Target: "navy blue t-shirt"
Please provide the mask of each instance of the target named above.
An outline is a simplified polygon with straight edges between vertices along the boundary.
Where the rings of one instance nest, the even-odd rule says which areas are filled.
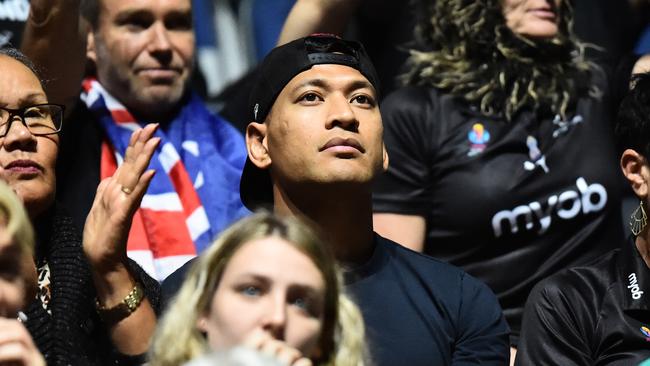
[[[368,348],[375,365],[507,365],[509,357],[509,332],[496,297],[487,286],[456,267],[410,250],[376,234],[374,254],[366,264],[345,273],[345,289],[362,311],[366,327]]]
[[[452,265],[412,251],[375,234],[375,248],[371,259],[364,265],[345,271],[345,289],[362,311],[366,327],[368,348],[373,365],[379,366],[458,365],[507,365],[509,358],[509,331],[496,297],[487,286]],[[167,303],[180,287],[192,260],[167,278],[162,285],[163,303]]]

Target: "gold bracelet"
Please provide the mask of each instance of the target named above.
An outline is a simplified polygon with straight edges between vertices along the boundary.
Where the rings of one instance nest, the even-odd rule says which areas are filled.
[[[96,298],[96,310],[100,317],[105,323],[114,324],[127,317],[137,309],[141,303],[144,297],[144,292],[140,284],[136,282],[135,286],[120,303],[110,308],[107,308],[99,303],[99,302]]]

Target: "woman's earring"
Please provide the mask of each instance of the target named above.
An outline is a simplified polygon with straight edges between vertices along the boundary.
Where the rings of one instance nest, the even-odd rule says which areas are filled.
[[[633,234],[637,236],[644,230],[647,225],[647,216],[645,211],[643,202],[641,201],[639,205],[635,210],[630,217],[630,223],[629,221],[630,228]]]

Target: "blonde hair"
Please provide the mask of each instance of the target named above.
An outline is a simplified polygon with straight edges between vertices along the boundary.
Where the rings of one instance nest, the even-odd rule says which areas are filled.
[[[199,257],[190,270],[178,294],[164,315],[155,334],[150,353],[150,364],[154,366],[164,366],[179,365],[207,352],[209,348],[205,337],[196,326],[199,316],[208,312],[211,301],[227,264],[237,251],[244,244],[253,240],[274,236],[284,239],[310,258],[322,274],[326,285],[323,324],[320,341],[321,358],[314,360],[316,365],[329,366],[363,366],[365,355],[364,330],[362,317],[356,305],[341,292],[341,280],[333,256],[328,247],[313,230],[295,218],[287,217],[280,218],[269,213],[261,212],[241,220],[228,229]]]
[[[10,187],[4,182],[0,180],[0,219],[5,221],[4,229],[0,225],[0,230],[5,230],[11,240],[19,245],[22,254],[25,255],[33,256],[35,241],[33,228],[22,203],[18,197]]]

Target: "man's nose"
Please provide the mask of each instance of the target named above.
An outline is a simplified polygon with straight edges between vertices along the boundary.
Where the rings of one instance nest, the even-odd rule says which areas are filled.
[[[171,50],[172,44],[169,37],[169,33],[165,25],[161,22],[155,22],[151,27],[151,37],[149,45],[149,50],[152,52],[167,52]]]
[[[335,127],[339,127],[348,130],[357,131],[359,123],[350,103],[346,97],[342,95],[335,95],[330,96],[329,103],[330,105],[326,128],[330,129]]]

